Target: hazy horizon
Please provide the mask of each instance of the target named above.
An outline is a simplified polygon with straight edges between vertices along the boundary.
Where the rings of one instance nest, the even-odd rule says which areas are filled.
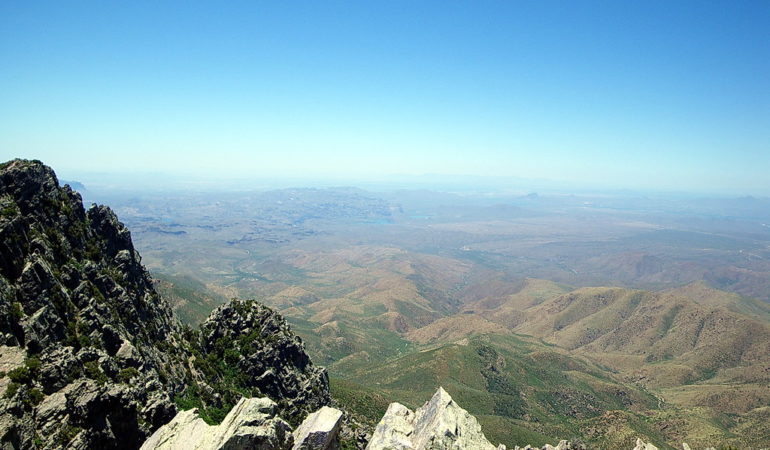
[[[397,2],[265,4],[238,2],[222,6],[182,2],[113,4],[86,2],[3,3],[0,7],[0,52],[5,68],[0,73],[0,158],[41,159],[65,179],[88,173],[134,174],[154,183],[151,177],[205,180],[252,179],[379,182],[435,178],[516,179],[569,189],[616,189],[770,196],[770,37],[770,4],[762,1],[609,3],[489,2]]]
[[[233,192],[266,191],[282,189],[303,189],[354,188],[371,192],[426,191],[449,193],[473,197],[508,198],[536,194],[556,196],[565,195],[592,196],[677,198],[730,198],[753,197],[761,199],[770,199],[770,192],[748,192],[738,189],[671,189],[648,187],[630,187],[607,185],[596,182],[571,182],[560,180],[497,176],[427,174],[412,175],[389,174],[368,178],[361,176],[287,176],[261,175],[230,177],[203,174],[131,171],[93,172],[74,170],[58,170],[54,168],[61,183],[80,183],[90,191],[135,193],[164,191],[175,192],[224,193]]]

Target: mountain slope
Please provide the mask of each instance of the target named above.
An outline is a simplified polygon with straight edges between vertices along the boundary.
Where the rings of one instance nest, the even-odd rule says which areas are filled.
[[[484,335],[418,352],[358,371],[350,377],[350,381],[366,386],[374,386],[387,397],[414,407],[437,386],[442,386],[461,404],[477,417],[486,435],[494,442],[501,442],[511,447],[525,443],[543,444],[562,438],[580,437],[597,445],[626,445],[633,441],[634,436],[643,435],[663,442],[662,434],[647,424],[642,412],[656,409],[657,400],[642,389],[617,382],[600,368],[531,339],[513,336]],[[593,424],[607,412],[620,410],[627,420],[609,436],[598,436],[609,428]],[[588,426],[595,426],[597,437],[585,436],[584,429]]]
[[[633,428],[639,435],[669,443],[684,440],[695,445],[723,442],[746,447],[765,444],[763,436],[770,435],[766,419],[770,401],[770,335],[769,308],[761,302],[710,288],[702,282],[658,293],[620,288],[582,288],[571,291],[545,281],[527,280],[511,294],[480,298],[464,306],[461,313],[440,319],[426,326],[409,331],[405,336],[417,343],[442,352],[455,346],[484,339],[499,353],[503,341],[521,339],[549,345],[546,349],[589,364],[595,363],[603,376],[632,389],[640,388],[657,396],[657,404],[643,413],[654,428]],[[581,422],[580,436],[601,446],[610,446],[600,430],[620,419],[605,404],[594,402],[602,414]],[[454,386],[458,390],[489,391],[465,379]],[[437,377],[443,370],[435,366],[412,376],[429,379]],[[389,374],[395,369],[383,365],[359,374]],[[403,359],[389,363],[411,368],[426,367],[417,362]],[[558,391],[576,383],[571,379],[551,388]],[[634,423],[628,413],[624,412],[623,423]],[[559,414],[552,410],[546,417],[552,419]],[[480,409],[468,408],[472,413],[483,414]],[[498,425],[505,418],[497,416]],[[363,382],[354,375],[353,381]]]
[[[672,386],[716,377],[724,381],[770,381],[770,374],[759,374],[770,362],[770,323],[761,319],[763,312],[761,303],[745,302],[739,297],[728,294],[720,296],[718,291],[692,288],[659,293],[613,288],[583,288],[564,295],[558,296],[526,311],[526,321],[512,328],[517,332],[534,335],[554,344],[592,357],[629,375],[641,364],[655,364],[646,381],[650,386]],[[633,356],[643,360],[631,362],[627,368],[617,359],[617,355]],[[737,311],[756,307],[752,316]],[[684,296],[694,290],[698,295]]]

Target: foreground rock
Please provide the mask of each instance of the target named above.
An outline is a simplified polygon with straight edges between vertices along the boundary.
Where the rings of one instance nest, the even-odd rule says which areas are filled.
[[[343,413],[339,410],[324,406],[319,410],[309,415],[297,429],[293,434],[295,443],[292,450],[332,450],[338,448],[338,436],[342,423]]]
[[[158,429],[142,446],[140,450],[235,450],[239,449],[260,450],[276,449],[309,450],[331,450],[339,448],[338,435],[340,429],[343,413],[335,408],[324,407],[307,417],[294,433],[291,432],[291,426],[277,415],[277,404],[268,398],[242,398],[219,425],[210,426],[201,418],[197,409],[180,412],[170,423]]]
[[[658,450],[658,447],[657,447],[651,443],[645,443],[642,439],[638,438],[636,441],[636,444],[633,450]]]
[[[181,412],[172,421],[155,432],[142,446],[141,450],[203,450],[226,449],[291,449],[293,442],[291,427],[284,420],[276,416],[276,403],[267,398],[244,399],[236,404],[220,425],[211,427],[200,418],[196,409]]]
[[[430,401],[414,412],[399,403],[392,403],[377,426],[366,449],[373,450],[471,449],[492,450],[505,447],[497,447],[490,443],[483,434],[477,419],[456,404],[443,388],[439,388]]]

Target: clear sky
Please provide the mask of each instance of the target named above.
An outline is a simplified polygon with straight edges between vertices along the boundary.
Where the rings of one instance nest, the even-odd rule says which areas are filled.
[[[40,158],[58,171],[142,171],[198,173],[220,176],[377,177],[389,174],[464,174],[539,178],[633,188],[740,191],[750,194],[770,195],[770,1],[400,1],[230,1],[226,2],[162,1],[9,1],[0,2],[0,157]]]

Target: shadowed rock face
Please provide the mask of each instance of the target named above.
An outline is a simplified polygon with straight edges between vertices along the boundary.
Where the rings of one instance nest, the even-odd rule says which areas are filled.
[[[327,372],[312,365],[300,340],[291,333],[281,317],[255,302],[239,301],[215,311],[200,332],[182,329],[166,301],[158,295],[132,244],[130,233],[108,207],[95,205],[85,211],[80,195],[66,186],[60,187],[54,171],[37,161],[16,160],[0,164],[0,366],[9,373],[0,388],[0,446],[4,448],[73,448],[136,449],[160,426],[167,423],[178,413],[173,398],[195,396],[198,406],[225,409],[235,404],[244,390],[267,395],[279,404],[276,408],[288,419],[299,422],[307,412],[329,403]],[[200,371],[204,360],[211,366],[227,367],[226,355],[237,355],[238,377],[223,379],[221,370]]]

